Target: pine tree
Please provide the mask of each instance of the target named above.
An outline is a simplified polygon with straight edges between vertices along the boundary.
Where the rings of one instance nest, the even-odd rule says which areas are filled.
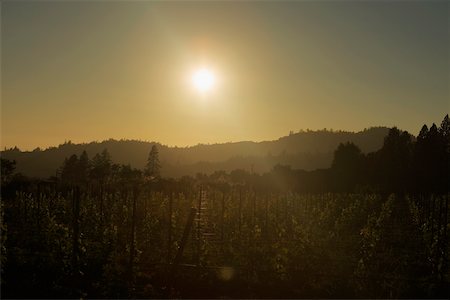
[[[424,124],[417,138],[417,141],[424,141],[427,137],[429,130],[426,124]]]
[[[439,131],[444,141],[446,149],[447,155],[450,151],[450,124],[449,115],[447,114],[444,118],[439,129]]]
[[[74,184],[78,183],[78,172],[79,160],[77,156],[78,155],[73,154],[68,158],[66,158],[63,164],[61,176],[62,181],[68,184]]]
[[[428,143],[427,142],[429,130],[427,125],[424,124],[417,138],[414,149],[414,157],[413,162],[414,176],[415,180],[414,189],[423,192],[429,190],[430,182],[429,174],[430,164],[429,160],[430,160]]]
[[[111,157],[106,148],[105,150],[103,150],[101,154],[96,154],[93,158],[91,163],[92,167],[90,171],[90,175],[92,179],[96,179],[100,181],[101,182],[105,182],[110,175],[111,173],[112,162]]]
[[[80,182],[84,182],[83,183],[87,182],[89,173],[89,169],[90,165],[88,156],[86,151],[83,151],[79,159],[79,176]]]
[[[145,171],[145,175],[147,175],[151,179],[155,179],[160,178],[160,170],[161,168],[159,160],[159,153],[157,148],[156,145],[153,145],[149,154]]]

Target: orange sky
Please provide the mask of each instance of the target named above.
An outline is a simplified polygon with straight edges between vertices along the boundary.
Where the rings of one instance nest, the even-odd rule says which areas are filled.
[[[230,141],[274,139],[288,134],[290,130],[331,128],[357,131],[370,126],[397,126],[416,134],[423,123],[439,122],[449,110],[449,59],[448,2],[388,2],[378,3],[338,2],[228,2],[213,3],[203,2],[53,2],[1,1],[1,84],[1,147],[19,146],[22,150],[57,145],[67,140],[82,142],[112,138],[142,139],[180,146]],[[215,72],[217,83],[209,93],[202,95],[191,84],[192,72],[204,66]]]

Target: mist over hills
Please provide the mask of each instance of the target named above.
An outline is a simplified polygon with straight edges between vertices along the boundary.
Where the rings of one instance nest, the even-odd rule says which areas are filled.
[[[173,177],[179,177],[185,175],[194,175],[200,172],[208,174],[218,170],[230,171],[236,169],[243,169],[259,173],[267,172],[277,164],[290,165],[292,168],[310,170],[330,167],[334,151],[341,142],[353,142],[365,153],[376,151],[382,147],[384,138],[387,134],[389,129],[385,127],[373,127],[359,132],[331,131],[326,130],[314,131],[302,131],[271,141],[255,142],[247,141],[207,145],[201,144],[189,147],[169,147],[158,143],[133,140],[110,140],[80,144],[74,144],[69,142],[43,150],[38,149],[23,152],[16,148],[5,150],[0,153],[3,158],[17,161],[16,170],[28,176],[45,178],[56,174],[56,170],[61,166],[65,158],[73,154],[80,155],[85,149],[91,159],[97,153],[107,149],[111,155],[114,163],[129,164],[135,168],[144,168],[151,146],[157,144],[160,160],[162,167],[162,176]]]

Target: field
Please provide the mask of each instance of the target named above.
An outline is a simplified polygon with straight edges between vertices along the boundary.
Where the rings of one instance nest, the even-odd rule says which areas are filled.
[[[200,298],[328,298],[351,297],[392,298],[447,297],[449,280],[448,221],[448,195],[353,193],[298,193],[265,189],[247,184],[229,184],[196,180],[191,182],[171,181],[164,185],[127,183],[119,185],[105,184],[68,187],[49,182],[40,182],[16,188],[2,199],[2,296],[20,298],[32,297],[135,298],[165,297]]]

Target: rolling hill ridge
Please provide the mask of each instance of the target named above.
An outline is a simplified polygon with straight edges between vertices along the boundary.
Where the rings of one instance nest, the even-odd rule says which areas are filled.
[[[169,147],[158,143],[133,140],[115,140],[111,139],[100,142],[77,144],[67,142],[56,147],[51,147],[44,150],[38,149],[31,151],[21,151],[17,148],[8,149],[1,152],[3,158],[17,161],[16,171],[28,176],[45,178],[56,174],[56,170],[61,166],[65,158],[74,154],[79,155],[85,150],[91,158],[97,153],[107,149],[115,163],[129,164],[133,167],[142,169],[145,165],[151,146],[157,144],[163,176],[172,177],[179,177],[185,175],[193,175],[200,172],[209,174],[217,170],[230,171],[236,169],[243,169],[259,173],[267,172],[277,164],[290,165],[292,168],[310,170],[329,167],[335,150],[341,142],[353,142],[365,153],[376,151],[382,147],[383,141],[388,132],[388,127],[373,127],[359,132],[331,131],[326,130],[314,131],[303,131],[291,134],[272,141],[255,142],[247,141],[217,144],[203,144],[187,147]]]

